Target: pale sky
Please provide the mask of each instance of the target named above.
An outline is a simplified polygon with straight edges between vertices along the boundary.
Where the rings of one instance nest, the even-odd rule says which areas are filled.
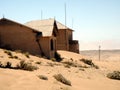
[[[42,15],[42,19],[54,18],[58,21],[64,24],[65,22],[65,14],[64,5],[66,2],[66,8],[67,12],[66,16],[67,16],[66,20],[67,24],[66,25],[71,28],[75,30],[73,37],[75,39],[79,40],[81,50],[91,50],[98,49],[98,46],[101,45],[101,48],[104,49],[120,49],[120,0],[0,0],[0,18],[4,17],[9,19],[14,20],[21,23],[24,23],[32,20],[41,19],[41,9],[43,13]]]

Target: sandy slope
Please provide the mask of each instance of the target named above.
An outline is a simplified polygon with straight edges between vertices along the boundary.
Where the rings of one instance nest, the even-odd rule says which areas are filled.
[[[0,90],[119,90],[120,88],[120,81],[116,80],[113,80],[106,78],[106,74],[114,70],[120,70],[120,61],[97,61],[93,60],[94,63],[100,67],[100,69],[91,68],[83,68],[77,67],[65,68],[63,63],[59,63],[48,60],[34,56],[31,55],[30,58],[25,57],[23,54],[17,53],[13,53],[12,51],[12,54],[17,56],[22,60],[26,60],[24,61],[30,62],[34,65],[38,67],[39,67],[39,69],[31,72],[29,71],[20,70],[8,69],[0,68]],[[69,52],[63,51],[59,51],[59,52],[64,59],[63,62],[66,61],[70,61],[72,57],[74,63],[84,65],[83,63],[78,60],[85,57],[84,56],[77,54]],[[5,52],[4,54],[4,50],[0,49],[0,61],[4,64],[8,61],[12,62],[13,67],[14,66],[18,63],[21,61],[17,59],[10,59],[8,55]],[[60,73],[69,80],[71,81],[72,86],[68,86],[57,81],[53,78],[53,75],[57,74]],[[38,78],[38,75],[44,75],[48,77],[48,80],[42,80]],[[39,61],[42,64],[34,64]],[[51,65],[52,62],[52,66]],[[84,69],[84,71],[82,70]]]

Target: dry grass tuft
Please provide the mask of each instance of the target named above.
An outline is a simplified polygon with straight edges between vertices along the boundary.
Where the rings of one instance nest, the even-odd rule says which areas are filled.
[[[66,65],[64,66],[70,68],[70,66],[75,67],[79,66],[75,63],[71,61],[67,61],[65,62],[61,62]]]
[[[24,52],[23,54],[28,58],[30,58],[30,56],[29,52]]]
[[[18,69],[26,70],[29,71],[33,71],[38,69],[38,67],[34,66],[30,63],[26,63],[23,59],[23,61],[19,61],[21,62],[15,67]]]
[[[7,62],[3,65],[0,61],[0,68],[7,68],[12,69],[13,67],[12,68],[12,63],[8,61],[9,62]]]
[[[108,78],[113,79],[120,80],[120,71],[113,71],[112,73],[108,73],[107,76]]]
[[[39,75],[38,77],[43,80],[48,80],[48,78],[47,77],[43,75]]]
[[[53,76],[56,80],[64,84],[71,86],[71,82],[64,77],[63,76],[62,74],[57,74]]]
[[[10,62],[6,62],[5,66],[3,67],[8,68],[12,68],[11,65],[12,67],[12,63]]]
[[[40,62],[35,62],[35,64],[41,64],[43,62],[38,61]]]
[[[11,57],[13,57],[12,52],[8,50],[5,50],[4,53],[5,53]]]
[[[85,59],[81,59],[79,60],[86,64],[91,66],[92,67],[97,68],[95,69],[99,69],[99,67],[92,62],[92,60]]]
[[[18,56],[14,56],[11,51],[7,50],[5,50],[4,53],[5,53],[10,56],[8,57],[14,59],[19,59]]]
[[[48,66],[54,67],[54,64],[50,62],[47,62]]]
[[[0,60],[0,67],[2,67],[3,66]]]

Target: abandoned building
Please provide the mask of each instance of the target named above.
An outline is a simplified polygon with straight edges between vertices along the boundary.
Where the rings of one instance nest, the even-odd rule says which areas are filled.
[[[74,40],[72,40],[72,32],[74,31],[66,27],[60,23],[53,19],[39,20],[32,21],[25,23],[25,25],[19,23],[5,18],[1,18],[3,19],[0,19],[0,48],[4,48],[12,50],[20,50],[31,53],[31,54],[38,55],[43,55],[49,58],[53,58],[57,50],[65,50],[79,53],[79,46],[78,41]]]
[[[57,33],[56,38],[57,42],[56,40],[56,46],[57,50],[64,50],[74,52],[79,53],[79,44],[77,40],[73,40],[73,31],[75,31],[69,28],[57,21],[56,22],[58,30],[58,35]],[[50,20],[55,20],[53,19],[47,19],[45,20],[36,20],[25,23],[25,25],[28,25],[26,26],[39,30],[40,31],[42,31],[38,29],[41,29],[41,27],[47,28],[49,24],[48,24]],[[48,34],[50,32],[46,30]],[[41,32],[44,32],[44,29],[42,29],[43,31]]]
[[[64,25],[59,22],[57,22],[58,32],[59,34],[57,36],[57,50],[65,50],[73,52],[79,53],[79,45],[78,40],[73,40],[73,31],[75,31],[71,29]]]

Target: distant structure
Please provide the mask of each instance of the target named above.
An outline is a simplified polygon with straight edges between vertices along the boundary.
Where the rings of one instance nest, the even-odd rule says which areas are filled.
[[[0,48],[4,48],[12,50],[19,50],[26,51],[32,54],[36,55],[43,55],[49,58],[51,58],[55,57],[55,52],[58,50],[65,50],[79,53],[79,45],[77,40],[73,40],[72,38],[72,34],[73,30],[67,27],[66,27],[62,24],[58,22],[54,19],[36,20],[28,22],[24,25],[14,21],[5,18],[1,18],[3,19],[0,19]]]

